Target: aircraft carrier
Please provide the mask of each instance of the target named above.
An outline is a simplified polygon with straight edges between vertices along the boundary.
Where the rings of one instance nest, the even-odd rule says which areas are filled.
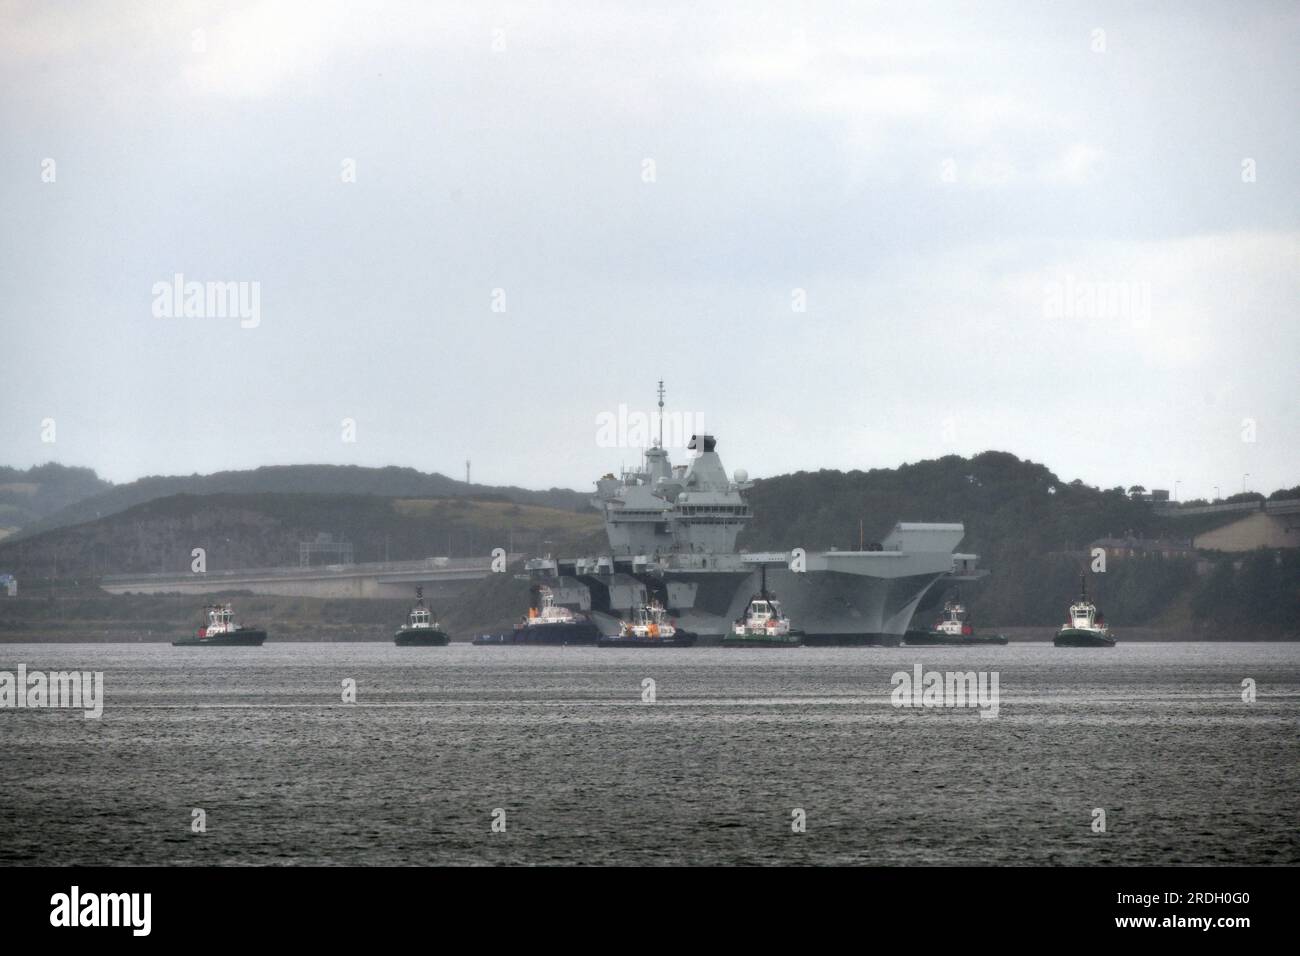
[[[571,558],[536,558],[525,564],[531,581],[550,588],[554,602],[589,613],[604,632],[615,633],[619,616],[653,596],[676,618],[678,627],[697,635],[701,645],[719,643],[760,587],[760,571],[766,567],[767,588],[779,598],[794,626],[805,632],[805,645],[898,645],[918,609],[939,602],[949,583],[974,580],[988,573],[976,568],[977,555],[955,553],[965,533],[961,523],[898,523],[885,539],[866,550],[807,552],[792,542],[790,551],[754,553],[735,550],[737,537],[752,516],[744,493],[753,486],[743,469],[729,477],[717,452],[713,435],[694,435],[687,446],[693,455],[688,465],[672,466],[661,436],[645,453],[642,467],[599,479],[593,504],[603,512],[609,547],[607,553]]]

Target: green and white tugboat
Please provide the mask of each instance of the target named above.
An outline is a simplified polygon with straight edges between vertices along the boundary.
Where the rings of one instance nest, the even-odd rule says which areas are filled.
[[[261,629],[241,626],[234,618],[230,604],[206,605],[207,623],[199,628],[194,636],[181,638],[172,642],[174,646],[260,646],[267,638],[266,632]]]
[[[723,646],[736,647],[752,646],[759,647],[799,647],[803,645],[804,631],[793,629],[789,618],[784,614],[781,604],[766,588],[766,567],[762,566],[761,591],[752,597],[743,616],[734,622],[730,633],[724,636],[721,642]]]
[[[416,587],[417,600],[408,613],[407,622],[399,628],[394,637],[394,643],[398,646],[447,646],[450,642],[450,636],[442,630],[423,600],[422,587]]]
[[[1086,576],[1081,574],[1081,595],[1079,601],[1070,606],[1066,623],[1056,634],[1054,644],[1059,647],[1113,647],[1117,642],[1110,635],[1103,616],[1088,598],[1086,587]]]

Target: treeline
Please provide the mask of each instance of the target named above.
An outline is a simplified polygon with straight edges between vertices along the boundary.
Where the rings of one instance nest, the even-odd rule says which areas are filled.
[[[990,565],[991,576],[976,586],[968,587],[963,596],[977,620],[1000,626],[1053,626],[1063,623],[1068,606],[1080,595],[1082,569],[1090,565],[1087,554],[1008,555],[1004,564]],[[1086,572],[1088,594],[1114,626],[1136,626],[1153,624],[1197,585],[1196,559],[1153,556],[1108,560],[1104,574]]]
[[[986,452],[971,458],[948,456],[889,469],[800,472],[759,481],[749,495],[755,516],[741,543],[757,549],[799,545],[808,548],[857,548],[860,524],[864,542],[881,541],[898,521],[962,521],[968,533],[963,547],[986,555],[1079,550],[1098,538],[1125,536],[1186,539],[1235,518],[1232,514],[1177,518],[1158,515],[1147,502],[1130,498],[1124,488],[1100,489],[1077,480],[1065,481],[1043,466],[1003,452]]]
[[[92,469],[50,463],[25,469],[0,466],[0,528],[21,528],[83,500],[104,492],[112,487],[111,483],[100,479]]]
[[[210,599],[178,594],[143,594],[109,595],[92,586],[73,587],[69,585],[0,599],[0,642],[56,641],[168,641],[192,632],[201,622],[200,602]],[[211,600],[232,600],[242,620],[267,629],[273,640],[366,640],[391,641],[395,628],[404,621],[411,599],[362,599],[285,597],[234,591],[211,596]],[[528,583],[509,573],[465,583],[455,596],[426,597],[443,627],[457,640],[468,640],[477,634],[507,630],[529,606]]]
[[[11,526],[23,528],[18,538],[94,520],[149,502],[174,495],[255,494],[299,494],[372,495],[380,497],[467,497],[488,500],[505,500],[575,512],[589,511],[589,495],[567,489],[530,490],[516,487],[468,484],[437,473],[424,473],[412,468],[321,465],[293,465],[185,476],[149,476],[120,486],[98,480],[90,469],[63,469],[88,474],[97,484],[87,484],[81,496],[69,496],[69,501]],[[57,469],[64,466],[42,466]]]
[[[59,528],[28,538],[0,541],[0,571],[16,574],[29,588],[41,582],[94,579],[109,574],[178,573],[190,570],[192,548],[204,548],[207,571],[299,564],[299,544],[323,533],[351,542],[354,562],[417,560],[433,556],[487,556],[497,547],[521,550],[594,550],[604,538],[600,516],[505,501],[463,497],[424,499],[387,498],[371,495],[298,494],[177,495],[152,501],[120,513],[69,528]],[[337,563],[338,559],[323,555],[312,563]]]
[[[967,530],[960,550],[980,554],[980,564],[992,572],[984,581],[967,587],[962,596],[980,621],[996,626],[1048,626],[1060,623],[1079,590],[1079,573],[1091,566],[1088,545],[1101,538],[1151,538],[1185,542],[1206,531],[1237,519],[1233,514],[1175,518],[1156,513],[1149,503],[1130,497],[1124,487],[1103,489],[1059,478],[1046,467],[1003,452],[987,452],[970,458],[947,456],[890,469],[802,472],[759,481],[749,495],[755,517],[740,542],[751,550],[852,548],[884,540],[897,521],[961,521]],[[1274,610],[1250,612],[1253,629],[1278,627],[1295,634],[1300,608],[1295,591],[1268,577],[1234,590],[1197,576],[1197,559],[1154,556],[1110,559],[1105,574],[1088,576],[1095,596],[1111,623],[1134,625],[1187,622],[1206,627],[1244,610],[1233,594],[1250,593],[1255,598],[1267,597]],[[1248,574],[1263,575],[1253,558]],[[1201,610],[1197,618],[1188,613],[1189,601]],[[1300,497],[1296,489],[1273,497]]]
[[[1275,634],[1297,633],[1300,616],[1300,549],[1262,549],[1244,555],[1216,557],[1212,570],[1201,582],[1192,600],[1192,616],[1199,625],[1218,629],[1226,637],[1263,632]]]

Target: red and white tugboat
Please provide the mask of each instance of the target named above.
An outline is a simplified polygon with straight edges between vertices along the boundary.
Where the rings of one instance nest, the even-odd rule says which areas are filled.
[[[230,604],[206,605],[207,623],[198,629],[195,636],[182,638],[172,642],[174,646],[260,646],[267,637],[265,630],[241,626],[234,618]]]
[[[696,644],[696,635],[677,628],[675,622],[668,617],[666,609],[656,600],[632,608],[628,618],[620,621],[620,632],[616,635],[602,635],[598,640],[598,647],[688,647]]]
[[[1003,635],[977,635],[968,611],[958,598],[946,601],[940,617],[930,631],[908,631],[904,638],[904,643],[909,646],[956,645],[960,646],[983,645],[1005,645],[1009,640]]]
[[[600,636],[600,630],[589,618],[555,602],[554,594],[549,587],[543,586],[535,589],[540,603],[529,608],[528,615],[509,635],[481,635],[472,642],[477,645],[531,644],[554,645],[595,645]]]

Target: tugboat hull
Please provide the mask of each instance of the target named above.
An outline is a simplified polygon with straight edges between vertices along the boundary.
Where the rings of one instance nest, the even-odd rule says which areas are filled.
[[[225,633],[203,638],[193,637],[182,638],[172,642],[172,646],[261,646],[267,636],[265,631],[256,629],[242,629],[232,633]]]
[[[1054,643],[1056,647],[1112,647],[1116,645],[1115,639],[1100,633],[1070,628],[1060,630],[1055,636]]]
[[[444,632],[436,629],[397,631],[394,637],[394,644],[399,647],[416,646],[447,646],[450,642],[450,637]]]
[[[595,625],[589,622],[581,622],[574,624],[564,623],[535,625],[517,628],[509,634],[493,635],[483,635],[474,639],[473,644],[481,646],[522,645],[549,646],[595,646],[602,635]]]
[[[908,631],[902,642],[908,646],[970,646],[1007,645],[1008,639],[1003,635],[997,635],[957,636],[941,633],[922,631]]]
[[[803,646],[805,635],[801,632],[792,631],[783,636],[771,635],[738,635],[733,632],[723,637],[721,647],[774,647],[797,648]]]
[[[601,635],[597,641],[597,646],[602,647],[689,647],[694,646],[697,640],[697,634],[679,631],[671,638],[627,637],[616,635]]]

